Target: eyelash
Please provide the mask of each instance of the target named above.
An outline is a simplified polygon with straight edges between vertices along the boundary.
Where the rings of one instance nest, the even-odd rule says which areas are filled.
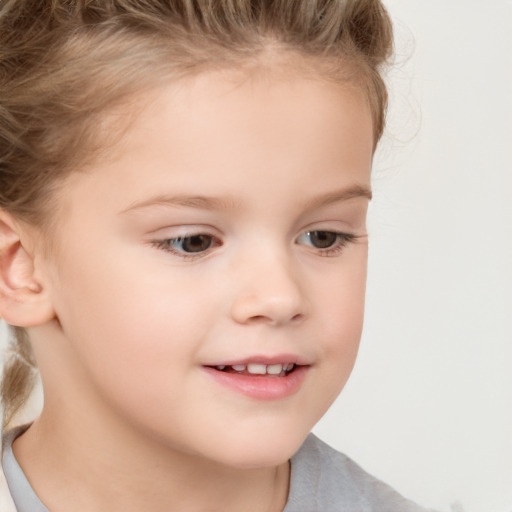
[[[152,240],[151,244],[157,248],[165,251],[184,259],[190,260],[199,258],[206,255],[211,248],[222,246],[222,242],[216,237],[207,233],[192,233],[177,237],[158,240]],[[207,237],[211,239],[211,242],[205,250],[194,252],[188,252],[176,250],[173,246],[173,244],[179,243],[185,240],[189,240],[196,237]]]
[[[335,239],[332,245],[325,248],[319,248],[311,245],[310,247],[317,250],[319,255],[324,257],[335,256],[341,253],[345,249],[347,245],[356,241],[358,237],[356,235],[349,233],[325,230],[313,230],[303,233],[298,239],[304,236],[311,235],[315,233],[318,234],[322,233],[323,234],[334,235]]]
[[[173,238],[169,238],[158,240],[152,240],[151,244],[155,247],[175,255],[183,259],[190,260],[197,259],[202,257],[209,253],[210,249],[223,245],[221,241],[216,237],[207,233],[193,233]],[[317,250],[319,255],[324,257],[335,256],[341,253],[347,245],[356,241],[359,237],[353,234],[326,230],[311,230],[303,233],[297,239],[314,234],[334,235],[335,239],[332,245],[324,248],[321,248],[310,245],[309,246]],[[209,245],[203,250],[192,252],[181,251],[174,248],[174,245],[179,243],[197,237],[208,237],[211,241]]]

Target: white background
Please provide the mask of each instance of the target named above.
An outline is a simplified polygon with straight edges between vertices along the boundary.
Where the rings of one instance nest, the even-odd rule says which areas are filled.
[[[315,429],[320,436],[355,459],[368,470],[416,501],[445,511],[458,500],[467,512],[512,512],[512,226],[512,2],[508,0],[386,0],[397,30],[398,63],[390,77],[392,91],[389,129],[375,164],[374,193],[370,222],[371,251],[367,300],[367,317],[359,359],[351,379],[333,408]]]
[[[512,25],[512,2],[508,0],[384,0],[397,29],[398,65],[391,74],[392,99],[389,130],[375,164],[374,193],[370,223],[370,255],[366,322],[359,359],[350,381],[335,405],[315,430],[317,434],[411,498],[444,511],[458,500],[467,512],[512,512]]]

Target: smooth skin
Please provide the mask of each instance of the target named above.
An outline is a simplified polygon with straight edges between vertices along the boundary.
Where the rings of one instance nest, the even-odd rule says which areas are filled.
[[[3,299],[2,317],[28,325],[41,373],[46,401],[41,417],[14,443],[14,452],[38,495],[52,512],[146,511],[280,511],[287,501],[290,458],[342,389],[354,365],[362,327],[367,257],[366,215],[369,197],[373,141],[371,114],[362,92],[355,85],[334,83],[293,72],[242,73],[226,71],[205,74],[143,94],[145,103],[121,141],[89,169],[71,174],[55,197],[60,217],[52,251],[44,252],[33,232],[2,213],[4,230],[21,241],[3,271],[6,290],[24,287],[32,313],[20,314],[25,299],[18,300],[16,307]],[[206,365],[258,356],[271,357],[289,354],[308,365],[304,381],[297,392],[283,399],[257,400],[217,383],[205,370]]]

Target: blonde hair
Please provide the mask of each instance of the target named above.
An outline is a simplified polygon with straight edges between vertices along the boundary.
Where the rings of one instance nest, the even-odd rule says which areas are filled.
[[[338,80],[355,80],[365,91],[373,120],[375,145],[379,140],[384,129],[387,95],[381,73],[392,52],[392,28],[387,12],[379,0],[38,0],[4,0],[0,8],[0,208],[22,220],[49,231],[52,221],[51,199],[62,178],[99,156],[102,149],[115,139],[116,131],[104,126],[105,113],[125,101],[131,94],[153,86],[160,80],[180,77],[219,67],[233,68],[263,58],[270,48],[282,55],[298,55],[322,66],[320,72]],[[6,360],[1,390],[6,426],[31,392],[35,364],[28,338],[23,329],[14,328],[11,355]]]

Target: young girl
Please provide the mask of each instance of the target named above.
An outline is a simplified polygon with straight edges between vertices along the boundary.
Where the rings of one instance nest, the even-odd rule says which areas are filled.
[[[309,433],[343,388],[356,358],[362,323],[367,255],[366,212],[369,199],[372,156],[383,130],[387,94],[379,72],[391,54],[392,38],[389,18],[378,0],[6,0],[0,9],[0,156],[0,316],[13,327],[13,347],[5,365],[2,393],[4,415],[2,464],[12,501],[19,512],[250,511],[422,511]],[[37,361],[44,391],[44,408],[34,423],[17,427],[16,416],[29,394]]]

